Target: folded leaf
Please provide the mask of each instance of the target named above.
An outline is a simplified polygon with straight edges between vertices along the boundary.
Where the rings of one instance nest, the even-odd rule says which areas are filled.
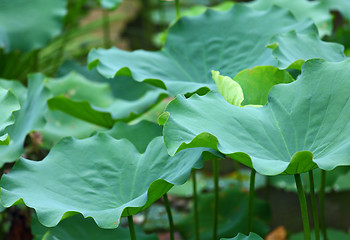
[[[292,174],[306,172],[317,167],[326,170],[331,170],[338,166],[345,165],[350,165],[349,155],[350,151],[350,97],[348,89],[350,89],[350,60],[337,63],[331,63],[320,60],[310,60],[305,63],[301,75],[298,80],[289,84],[280,84],[273,87],[269,94],[268,104],[260,108],[248,107],[242,108],[231,105],[224,100],[221,95],[213,92],[201,97],[194,95],[189,99],[179,96],[168,105],[167,111],[169,115],[164,128],[164,140],[169,152],[173,154],[182,149],[192,147],[208,147],[216,149],[265,175]]]

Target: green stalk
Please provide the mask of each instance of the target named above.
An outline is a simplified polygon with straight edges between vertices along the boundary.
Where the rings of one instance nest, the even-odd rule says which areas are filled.
[[[294,175],[299,197],[300,206],[302,217],[304,232],[304,239],[307,240],[311,240],[311,236],[309,222],[307,207],[307,204],[303,187],[301,180],[300,174],[296,174]]]
[[[108,10],[102,10],[103,14],[103,29],[104,43],[104,47],[106,48],[110,48],[111,44],[110,27],[110,22]]]
[[[322,170],[321,171],[321,186],[319,195],[320,211],[320,217],[321,221],[320,223],[323,236],[323,238],[324,240],[328,240],[327,232],[326,228],[325,219],[325,194],[326,176],[326,171]]]
[[[316,240],[320,240],[319,222],[318,217],[318,213],[316,204],[314,188],[314,183],[313,172],[311,169],[309,172],[310,190],[311,205],[313,216],[314,225],[315,233],[315,238]]]
[[[198,208],[197,191],[196,173],[196,169],[192,169],[192,174],[193,192],[193,201],[194,209],[195,233],[195,239],[198,240],[199,240],[199,221]]]
[[[134,226],[133,217],[134,216],[128,216],[128,220],[130,235],[130,239],[132,240],[136,240],[136,235]]]
[[[170,206],[167,195],[167,194],[166,192],[163,196],[165,204],[168,217],[169,223],[170,235],[170,239],[172,240],[176,239],[174,237],[174,225],[173,221],[172,214]]]
[[[181,15],[180,17],[180,7],[179,0],[175,0],[176,14],[177,20],[180,19]]]
[[[249,197],[249,201],[248,218],[248,223],[247,234],[248,236],[251,231],[252,233],[253,219],[254,206],[255,192],[255,179],[256,171],[253,169],[251,169],[250,182]]]
[[[219,182],[218,163],[218,159],[214,158],[216,159],[213,159],[213,164],[214,182],[214,217],[213,236],[213,240],[216,240],[217,238],[217,234],[218,216],[218,209],[219,191]]]

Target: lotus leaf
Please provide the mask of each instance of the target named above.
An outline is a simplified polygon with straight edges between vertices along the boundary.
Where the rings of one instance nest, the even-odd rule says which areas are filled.
[[[49,1],[45,0],[33,0],[29,1],[25,0],[2,0],[0,3],[0,26],[5,32],[9,40],[9,49],[12,50],[30,51],[36,49],[41,48],[46,45],[61,32],[64,17],[66,13],[66,0]],[[1,37],[0,42],[4,40]]]
[[[273,55],[278,59],[278,68],[292,68],[300,70],[302,65],[306,60],[314,58],[321,58],[328,61],[333,62],[337,62],[345,60],[344,47],[340,44],[321,41],[315,33],[307,34],[296,33],[295,30],[287,33],[277,35],[273,37],[270,41],[272,43],[268,46],[273,49]],[[304,44],[300,44],[301,41]]]
[[[242,70],[256,66],[269,65],[276,66],[277,61],[271,54],[272,50],[265,46],[271,37],[278,33],[282,33],[294,30],[298,32],[312,33],[317,31],[311,21],[297,21],[288,10],[275,7],[265,11],[257,11],[241,4],[236,4],[228,11],[222,12],[209,9],[203,14],[195,17],[183,17],[169,29],[165,46],[161,51],[151,52],[140,50],[129,52],[113,48],[106,50],[102,49],[92,50],[89,54],[88,60],[90,69],[96,67],[101,74],[108,78],[112,78],[119,75],[133,76],[135,80],[150,83],[158,87],[166,88],[171,95],[190,93],[202,88],[216,89],[211,76],[211,70],[218,70],[222,75],[233,77]]]
[[[279,6],[287,9],[291,11],[295,17],[299,20],[303,20],[305,18],[311,18],[315,23],[318,29],[320,36],[329,35],[332,33],[332,16],[327,8],[321,6],[323,5],[318,1],[296,0],[291,1],[287,0],[257,0],[249,4],[249,6],[257,10],[265,10],[273,6]]]
[[[79,140],[69,137],[63,139],[55,145],[44,160],[37,162],[21,158],[8,175],[4,175],[1,180],[1,202],[3,206],[8,207],[14,204],[24,203],[28,206],[36,210],[39,220],[45,226],[56,226],[61,219],[80,212],[85,217],[92,217],[99,227],[109,229],[118,227],[121,216],[133,215],[145,209],[162,196],[174,185],[183,184],[188,178],[192,168],[201,168],[203,164],[201,152],[209,150],[204,148],[191,149],[179,152],[176,156],[170,157],[166,150],[162,137],[158,137],[152,140],[144,153],[140,154],[134,146],[126,139],[117,140],[106,134],[101,133],[90,138]]]
[[[92,219],[85,219],[79,215],[75,215],[75,216],[65,219],[59,223],[56,227],[52,228],[48,228],[44,227],[38,222],[36,218],[32,218],[32,231],[35,236],[35,240],[98,240],[109,240],[113,239],[122,240],[130,240],[130,234],[129,229],[121,227],[120,226],[117,230],[113,229],[102,229],[97,226]],[[137,239],[144,240],[158,240],[157,234],[145,234],[140,227],[141,226],[136,225],[135,227]]]
[[[11,90],[8,90],[0,87],[0,117],[1,115],[0,122],[0,145],[8,145],[9,143],[9,136],[6,130],[4,130],[6,127],[14,123],[14,121],[13,112],[19,110],[20,106],[16,97],[12,92]]]
[[[0,146],[0,154],[1,158],[0,163],[1,167],[5,162],[12,162],[18,159],[21,155],[23,151],[23,146],[26,135],[32,131],[41,129],[45,125],[45,121],[44,117],[47,107],[46,100],[50,97],[50,93],[48,89],[44,87],[44,81],[45,77],[40,74],[33,74],[28,76],[28,91],[27,96],[24,102],[23,102],[20,110],[14,113],[15,120],[15,124],[8,126],[5,130],[10,136],[10,141],[9,145],[5,146]],[[22,87],[18,87],[16,91],[19,93],[23,91]]]
[[[254,233],[251,233],[247,236],[243,234],[239,233],[236,237],[232,238],[221,238],[221,240],[263,240],[263,238],[262,238],[258,235]]]
[[[187,99],[180,95],[168,105],[167,110],[168,114],[160,120],[168,118],[164,128],[164,140],[170,154],[174,154],[181,149],[192,147],[209,147],[215,149],[244,164],[255,169],[263,175],[295,174],[309,171],[317,167],[326,170],[331,170],[338,166],[350,164],[349,156],[350,146],[350,106],[349,101],[350,77],[350,59],[337,63],[331,63],[316,59],[305,62],[300,78],[294,82],[287,84],[280,84],[273,87],[269,93],[268,104],[260,108],[248,107],[242,108],[234,106],[226,102],[221,95],[211,92],[202,97],[195,95]]]
[[[155,89],[156,90],[146,92],[141,98],[133,101],[113,98],[110,88],[106,83],[96,83],[92,82],[80,75],[76,74],[69,74],[69,75],[60,79],[49,81],[48,86],[54,94],[56,96],[48,100],[48,104],[51,110],[60,110],[70,115],[93,124],[108,128],[112,127],[116,121],[129,121],[134,119],[143,113],[160,100],[167,96],[163,90]],[[92,91],[96,94],[91,94]]]
[[[104,9],[113,10],[117,8],[118,8],[122,1],[123,0],[101,0],[101,5]]]

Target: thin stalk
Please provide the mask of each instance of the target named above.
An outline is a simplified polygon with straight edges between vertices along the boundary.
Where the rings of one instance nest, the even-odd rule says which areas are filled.
[[[311,206],[312,210],[313,218],[315,233],[315,238],[316,240],[320,240],[319,222],[318,217],[318,212],[316,204],[315,196],[314,185],[313,171],[311,169],[309,172],[310,190]]]
[[[170,233],[170,239],[172,240],[176,239],[174,237],[174,224],[171,210],[167,195],[166,192],[163,196],[163,197],[165,204],[168,217]]]
[[[216,159],[213,159],[213,164],[214,182],[214,219],[213,224],[214,222],[213,229],[213,240],[216,240],[217,238],[217,234],[218,216],[218,212],[219,188],[219,183],[218,159],[214,158]]]
[[[177,20],[180,19],[181,15],[180,17],[180,7],[179,0],[175,0],[176,14]]]
[[[321,219],[320,223],[323,236],[323,238],[324,240],[328,240],[327,232],[326,228],[325,219],[325,194],[326,176],[326,171],[322,170],[321,171],[321,186],[319,194],[320,212],[320,219]]]
[[[194,212],[195,230],[195,239],[198,240],[199,240],[199,221],[198,208],[197,191],[196,171],[196,169],[192,169],[192,174],[193,192],[193,200]]]
[[[296,174],[294,175],[299,197],[300,206],[302,217],[304,232],[304,239],[307,240],[311,240],[311,236],[309,222],[307,207],[307,204],[303,187],[301,180],[300,174]]]
[[[133,216],[128,216],[128,220],[130,235],[130,239],[132,240],[136,240],[136,236],[134,224],[133,220]]]
[[[253,219],[254,208],[255,190],[255,179],[256,171],[253,169],[251,169],[250,182],[249,197],[249,201],[248,218],[248,223],[247,234],[248,236],[251,231],[252,233]]]
[[[105,48],[109,48],[111,45],[110,27],[110,23],[109,14],[108,10],[102,10],[103,14],[103,30],[104,42],[104,46]]]

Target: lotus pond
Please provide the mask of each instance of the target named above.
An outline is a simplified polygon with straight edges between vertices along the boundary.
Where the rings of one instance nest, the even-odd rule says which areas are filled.
[[[151,240],[263,240],[350,240],[350,45],[350,0],[263,0],[247,1],[191,0],[1,0],[0,5],[0,163],[1,167],[0,194],[0,240],[108,240],[112,239]]]

